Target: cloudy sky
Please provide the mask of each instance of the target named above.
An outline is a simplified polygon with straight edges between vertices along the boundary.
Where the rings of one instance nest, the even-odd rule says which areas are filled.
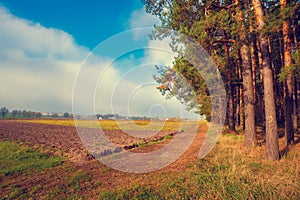
[[[92,0],[88,1],[54,0],[0,0],[0,104],[11,109],[23,109],[47,112],[76,112],[85,114],[102,113],[117,113],[125,115],[159,116],[163,117],[178,116],[196,118],[193,114],[184,110],[182,105],[175,99],[167,100],[156,90],[157,85],[152,77],[156,72],[154,65],[172,65],[174,54],[169,50],[168,41],[150,41],[147,36],[153,25],[159,23],[158,19],[146,13],[140,0],[126,1],[122,0],[112,1],[104,1]]]

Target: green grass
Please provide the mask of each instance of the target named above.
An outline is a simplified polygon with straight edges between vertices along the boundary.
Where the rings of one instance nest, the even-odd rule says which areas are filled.
[[[69,178],[68,179],[66,186],[68,186],[65,188],[70,188],[70,187],[74,189],[75,190],[76,190],[80,189],[81,185],[80,187],[80,182],[85,180],[90,182],[91,178],[89,175],[82,171],[79,171],[74,174],[74,175]]]
[[[114,192],[110,191],[103,192],[99,197],[98,199],[101,200],[108,200],[115,199],[113,200],[129,199],[136,200],[140,199],[147,200],[158,200],[163,199],[163,197],[159,192],[155,192],[152,188],[148,188],[140,186],[136,186],[132,188],[127,190],[121,190],[121,189]]]
[[[62,182],[53,189],[49,191],[45,198],[48,199],[84,199],[83,195],[79,192],[83,189],[82,184],[83,182],[87,182],[91,181],[91,177],[88,174],[81,170],[79,170],[67,176],[63,177],[62,178]]]
[[[28,199],[28,195],[25,192],[25,188],[20,186],[21,185],[15,184],[7,188],[8,190],[9,188],[10,192],[9,196],[3,196],[1,197],[0,195],[0,200],[13,199]]]
[[[40,169],[49,168],[57,166],[61,164],[64,158],[53,156],[35,151],[26,147],[20,146],[12,142],[0,142],[0,174],[8,175],[15,174],[27,171]]]
[[[155,141],[151,141],[146,143],[143,142],[136,145],[141,148],[148,146],[155,145],[155,144],[159,144],[167,140],[173,139],[172,138],[172,136],[168,135],[167,135],[163,137],[163,139]]]

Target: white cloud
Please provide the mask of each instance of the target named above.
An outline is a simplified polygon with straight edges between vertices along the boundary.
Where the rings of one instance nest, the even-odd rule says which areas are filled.
[[[154,27],[152,26],[159,23],[159,19],[156,17],[152,15],[145,12],[145,7],[142,7],[141,9],[133,11],[131,14],[129,21],[131,29],[132,28],[139,28],[150,27]]]
[[[158,25],[160,22],[160,20],[156,17],[152,15],[145,12],[145,7],[142,7],[141,9],[133,11],[131,14],[129,21],[129,27],[132,29],[136,29],[134,32],[134,39],[137,40],[144,36],[144,32],[143,29],[139,29],[142,28],[149,27],[153,27],[154,25]]]
[[[85,56],[85,52],[87,49],[76,45],[74,40],[72,36],[67,33],[63,31],[51,28],[46,28],[37,23],[35,23],[22,19],[16,17],[12,15],[6,10],[4,8],[0,8],[1,26],[0,39],[1,37],[1,49],[7,51],[12,49],[14,53],[16,49],[22,50],[22,52],[28,56],[37,57],[43,57],[47,56],[62,59],[75,59],[81,61]]]
[[[89,52],[86,48],[78,46],[74,41],[73,37],[67,33],[56,29],[42,27],[41,25],[22,19],[16,17],[12,15],[4,8],[0,7],[0,59],[0,82],[0,92],[1,104],[13,108],[28,109],[46,111],[71,111],[72,93],[73,83],[82,61]]]
[[[157,84],[152,77],[155,71],[154,66],[144,65],[136,67],[124,74],[122,74],[113,67],[109,67],[107,71],[104,72],[100,78],[97,90],[95,92],[95,98],[96,96],[95,104],[96,112],[103,111],[107,113],[118,113],[122,115],[135,116],[148,116],[157,117],[155,116],[164,117],[174,117],[178,116],[191,117],[195,118],[196,116],[186,111],[184,106],[179,101],[174,98],[167,100],[160,93],[156,88]]]
[[[75,93],[76,100],[80,108],[79,112],[92,114],[95,110],[91,108],[91,103],[95,103],[96,112],[105,113],[111,111],[111,104],[116,113],[125,114],[128,107],[131,115],[147,115],[151,110],[151,106],[158,104],[164,104],[170,115],[177,115],[170,112],[178,109],[178,102],[166,101],[155,88],[155,84],[151,87],[141,87],[145,81],[153,81],[151,77],[153,69],[140,68],[144,71],[131,71],[125,76],[114,66],[110,64],[113,58],[104,58],[99,55],[90,54],[89,59],[83,62],[86,57],[90,52],[87,48],[77,45],[72,36],[63,31],[51,28],[46,28],[36,23],[16,17],[11,14],[4,8],[0,8],[0,82],[0,97],[2,106],[6,106],[12,109],[16,108],[23,109],[45,111],[53,111],[57,112],[72,111],[72,98],[74,83],[79,72],[80,76],[75,85],[75,90],[81,93]],[[170,56],[165,55],[155,49],[146,53],[146,58],[142,58],[143,64],[158,62],[170,63]],[[158,44],[154,41],[151,41],[148,46],[153,47],[166,48],[166,42]],[[139,18],[141,11],[135,11],[131,16]],[[141,25],[142,21],[132,22],[132,26]],[[129,95],[138,88],[141,88],[129,99]],[[145,25],[152,20],[149,16],[142,19],[147,19]],[[96,102],[89,101],[95,97]],[[97,81],[100,76],[100,80],[97,86]],[[133,55],[129,59],[135,59]],[[81,67],[83,63],[84,68]]]
[[[149,63],[154,62],[158,64],[162,64],[171,66],[173,61],[173,58],[175,55],[172,51],[171,47],[169,45],[171,41],[171,39],[170,38],[166,38],[162,40],[148,40],[147,48],[146,53],[144,60],[145,63]],[[152,15],[145,12],[145,6],[137,10],[133,11],[129,20],[129,28],[134,29],[133,31],[132,29],[133,37],[136,40],[140,40],[144,38],[149,38],[148,36],[150,29],[145,29],[145,27],[154,27],[154,25],[159,25],[160,21],[158,17]]]
[[[146,54],[144,60],[145,63],[156,63],[161,65],[172,66],[173,66],[174,57],[178,54],[174,53],[169,45],[171,41],[171,39],[170,38],[166,38],[162,40],[150,40],[148,44],[148,50],[146,50]]]
[[[159,64],[171,66],[175,55],[169,46],[170,39],[161,41],[149,41],[145,48],[145,54],[143,58],[138,58],[131,54],[127,54],[128,58],[118,64],[118,67],[122,68],[123,70],[118,71],[114,66],[110,66],[107,71],[104,71],[95,94],[96,98],[96,103],[95,107],[97,112],[105,110],[108,113],[118,113],[123,115],[138,116],[143,116],[145,115],[154,117],[157,116],[163,117],[165,116],[197,118],[198,116],[186,110],[184,105],[174,98],[166,100],[156,88],[159,85],[155,81],[152,76],[157,73],[157,72],[154,66]],[[131,67],[124,72],[124,65],[129,64]]]

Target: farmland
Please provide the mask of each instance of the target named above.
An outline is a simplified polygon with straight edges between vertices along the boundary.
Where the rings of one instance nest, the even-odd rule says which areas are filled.
[[[1,154],[0,175],[1,199],[81,199],[218,199],[299,199],[300,175],[300,146],[298,142],[287,154],[282,154],[281,160],[277,162],[269,162],[264,160],[264,145],[251,149],[243,148],[243,135],[226,134],[222,135],[213,151],[203,159],[198,159],[198,153],[208,126],[205,122],[200,122],[198,131],[194,140],[187,151],[176,161],[170,165],[160,170],[152,172],[139,174],[126,173],[112,169],[102,164],[92,157],[79,139],[73,120],[0,120],[0,150]],[[161,128],[156,135],[145,139],[135,138],[123,132],[114,121],[99,121],[99,124],[111,141],[122,148],[133,145],[135,147],[127,150],[138,153],[149,152],[159,149],[168,144],[178,132],[179,122],[166,122],[162,128],[156,123],[149,127],[149,121],[135,121],[136,127],[124,120],[122,127],[130,130],[141,131],[148,131],[155,126]],[[80,121],[80,128],[94,128],[90,121]],[[282,140],[280,150],[284,150]],[[297,141],[299,141],[299,135],[296,135]]]

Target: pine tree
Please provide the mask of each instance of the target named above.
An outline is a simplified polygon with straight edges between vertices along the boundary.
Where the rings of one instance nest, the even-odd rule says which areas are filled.
[[[285,126],[286,144],[288,145],[293,143],[294,141],[294,137],[293,116],[293,95],[294,91],[293,80],[293,71],[291,70],[292,62],[292,48],[290,34],[290,20],[288,15],[286,15],[287,8],[288,4],[288,0],[280,0],[282,18],[283,18],[282,28],[284,45],[284,67],[286,72],[287,70],[287,75],[285,85]]]
[[[265,118],[266,122],[266,159],[271,160],[279,160],[279,150],[278,141],[277,124],[274,95],[273,80],[273,76],[268,46],[268,40],[264,32],[263,33],[266,23],[264,18],[264,14],[261,2],[260,0],[252,0],[252,2],[254,9],[257,26],[257,30],[259,33],[259,39],[262,56],[263,79],[264,93]]]

